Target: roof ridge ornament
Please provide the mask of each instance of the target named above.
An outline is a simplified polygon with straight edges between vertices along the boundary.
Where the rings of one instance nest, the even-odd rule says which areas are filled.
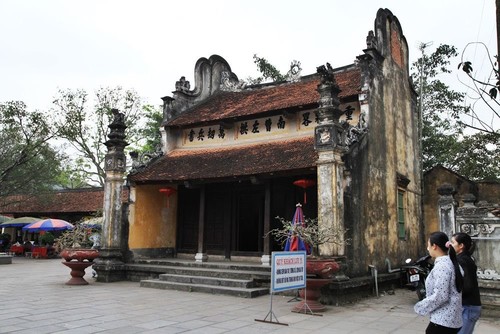
[[[222,90],[223,80],[223,72],[227,72],[229,77],[229,81],[235,84],[238,89],[240,88],[238,78],[236,74],[232,72],[230,66],[225,59],[217,55],[212,55],[208,59],[203,57],[198,59],[195,65],[194,74],[194,88],[192,89],[189,81],[183,76],[176,82],[172,97],[165,96],[161,99],[164,101],[163,106],[164,122],[176,117],[202,101]]]
[[[340,117],[344,112],[339,109],[340,103],[339,94],[341,90],[338,85],[334,76],[334,71],[330,63],[326,63],[326,65],[317,66],[317,72],[320,76],[320,83],[317,89],[320,95],[320,98],[318,102],[319,106],[318,111],[317,110],[319,124],[329,124],[338,123]]]
[[[190,89],[190,82],[184,78],[186,77],[184,76],[183,76],[175,83],[175,87],[176,91],[184,92],[185,93],[189,91]]]
[[[129,172],[130,175],[136,174],[144,169],[153,162],[162,156],[163,156],[163,152],[161,151],[161,147],[157,147],[156,152],[145,152],[139,153],[138,151],[134,151],[128,152],[132,160],[132,164],[131,168]]]
[[[243,80],[238,80],[234,75],[234,73],[226,71],[222,71],[221,74],[221,82],[220,89],[223,91],[237,92],[242,90],[246,88],[246,84]],[[230,75],[233,74],[233,76]]]
[[[331,65],[327,62],[325,68],[325,64],[317,67],[317,72],[320,76],[321,80],[321,84],[328,84],[330,85],[338,88],[334,75],[334,71]]]
[[[377,49],[377,41],[374,34],[373,30],[370,30],[367,35],[366,40],[367,49]]]
[[[301,62],[296,60],[293,60],[290,65],[290,68],[286,75],[286,79],[291,82],[297,82],[300,80],[302,68],[301,67]]]

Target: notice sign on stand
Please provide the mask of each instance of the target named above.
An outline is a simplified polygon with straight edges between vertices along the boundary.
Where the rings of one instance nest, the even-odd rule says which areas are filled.
[[[276,292],[288,290],[306,288],[306,251],[294,251],[286,252],[272,252],[272,264],[271,287],[271,292]]]
[[[270,306],[269,312],[263,320],[255,319],[257,321],[288,326],[288,324],[279,322],[272,309],[272,301],[273,293],[281,291],[304,288],[306,287],[306,251],[293,251],[291,252],[272,252],[272,268],[271,283]]]

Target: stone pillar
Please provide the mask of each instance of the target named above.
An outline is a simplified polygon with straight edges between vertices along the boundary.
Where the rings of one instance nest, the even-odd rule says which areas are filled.
[[[109,126],[110,132],[108,136],[109,140],[105,144],[108,149],[105,159],[105,167],[106,175],[104,191],[104,205],[103,207],[104,219],[102,230],[101,249],[93,267],[98,274],[97,281],[102,282],[113,282],[125,279],[125,268],[123,258],[125,241],[124,243],[122,220],[122,195],[126,162],[126,158],[124,153],[124,149],[128,144],[125,140],[125,132],[126,126],[124,122],[124,115],[116,109],[113,109],[114,118],[112,122]]]
[[[265,188],[264,221],[264,231],[263,235],[265,236],[264,240],[263,249],[263,254],[261,258],[261,264],[265,266],[271,266],[271,252],[270,237],[269,233],[271,224],[270,218],[271,214],[271,187],[269,182],[266,182]]]
[[[195,262],[205,262],[209,259],[205,249],[205,245],[204,241],[205,235],[204,236],[205,218],[205,186],[202,186],[200,191],[199,214],[199,219],[198,242],[198,251],[195,255]]]
[[[437,191],[439,195],[438,204],[439,230],[443,232],[450,236],[455,232],[455,207],[456,203],[453,197],[455,191],[454,187],[450,184],[444,184],[438,188]],[[433,232],[432,230],[427,232]]]
[[[344,127],[340,123],[339,119],[343,112],[339,109],[340,101],[338,95],[340,91],[334,77],[332,68],[327,63],[327,67],[323,66],[318,67],[317,70],[321,77],[321,81],[317,89],[320,94],[320,98],[318,111],[318,125],[315,129],[315,148],[318,152],[317,171],[318,184],[317,188],[318,192],[318,223],[320,228],[325,227],[339,231],[344,229],[343,177],[344,171],[344,164],[342,161],[342,156],[346,151]],[[344,255],[344,249],[343,240],[339,240],[341,244],[330,243],[319,246],[320,255],[329,256],[340,256]]]

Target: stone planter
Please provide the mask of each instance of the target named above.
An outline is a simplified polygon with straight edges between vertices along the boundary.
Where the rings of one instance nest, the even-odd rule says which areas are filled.
[[[314,276],[325,279],[332,279],[336,273],[340,270],[340,265],[333,259],[326,259],[310,257],[307,257],[306,264],[306,271],[307,275]]]
[[[98,257],[99,253],[96,249],[63,249],[60,254],[65,261],[61,262],[66,266],[69,267],[71,270],[70,274],[72,278],[65,284],[69,285],[85,285],[90,284],[83,278],[85,274],[85,269],[93,264],[93,260]]]
[[[303,300],[293,307],[292,311],[300,313],[312,313],[325,311],[326,307],[318,301],[321,295],[321,288],[331,282],[334,276],[340,269],[340,265],[333,259],[319,259],[308,257],[306,261],[306,274],[307,272],[306,288],[299,291],[299,295]]]
[[[70,261],[75,260],[79,262],[82,262],[86,260],[89,262],[93,262],[94,259],[98,257],[98,250],[94,249],[74,248],[70,248],[68,249],[63,249],[60,254],[61,257],[67,261]]]

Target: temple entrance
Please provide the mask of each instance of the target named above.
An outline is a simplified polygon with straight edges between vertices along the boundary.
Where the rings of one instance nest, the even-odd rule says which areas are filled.
[[[265,200],[266,184],[253,184],[248,182],[220,183],[209,184],[195,188],[187,188],[182,186],[178,187],[178,235],[177,252],[184,253],[198,253],[200,217],[200,208],[203,208],[202,220],[204,227],[204,234],[203,239],[204,251],[208,254],[223,256],[228,259],[234,256],[247,256],[258,257],[262,255],[264,250],[264,240]],[[275,217],[280,216],[290,220],[294,212],[296,203],[303,203],[304,195],[304,190],[293,185],[294,180],[301,177],[294,176],[269,180],[270,198],[270,228],[276,228],[279,224]],[[308,192],[307,204],[303,205],[304,213],[309,217],[315,217],[317,213],[317,200],[316,187],[312,187]],[[270,239],[271,251],[281,250],[283,246]],[[314,178],[314,175],[305,177]]]
[[[197,249],[198,245],[199,216],[200,198],[200,193],[199,189],[190,189],[183,187],[178,187],[179,195],[178,214],[177,212],[178,218],[179,230],[177,238],[177,252],[186,253],[195,253]]]
[[[184,187],[179,187],[178,221],[179,225],[178,244],[178,252],[194,253],[198,252],[198,246],[200,215],[200,207],[204,207],[203,217],[204,223],[204,235],[203,239],[205,251],[209,254],[222,255],[229,259],[233,255],[245,255],[260,256],[263,249],[264,186],[260,185],[222,183],[224,184],[210,184],[205,186],[204,205],[199,205],[202,198],[202,188],[189,189]]]
[[[230,230],[231,231],[231,184],[220,184],[216,186],[211,185],[206,187],[205,208],[205,231],[204,242],[207,253],[228,256],[228,251],[231,238]]]
[[[254,186],[247,188],[242,188],[236,191],[235,198],[235,218],[233,223],[234,229],[233,241],[231,248],[233,255],[241,255],[242,252],[248,255],[260,256],[263,249],[263,243],[264,195],[264,188],[260,186]]]

